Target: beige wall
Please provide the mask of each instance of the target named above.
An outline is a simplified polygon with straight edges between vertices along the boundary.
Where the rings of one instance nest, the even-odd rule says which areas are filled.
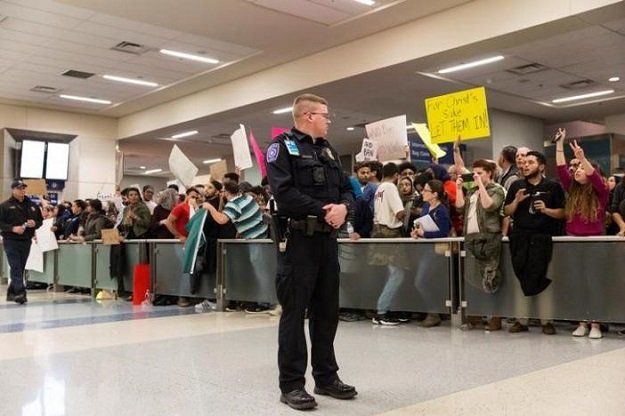
[[[65,199],[87,198],[95,196],[99,192],[110,192],[114,191],[115,175],[115,147],[118,134],[118,123],[117,119],[105,117],[0,104],[0,128],[9,128],[56,133],[69,134],[78,136],[70,144],[70,165],[68,177],[63,195]],[[11,139],[7,139],[5,134],[3,138],[4,166],[2,172],[3,192],[8,188],[12,175],[6,166],[8,153],[14,144]]]

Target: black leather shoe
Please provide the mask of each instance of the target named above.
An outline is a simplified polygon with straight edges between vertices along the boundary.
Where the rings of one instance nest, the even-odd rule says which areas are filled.
[[[23,304],[27,302],[26,294],[22,294],[14,296],[13,301],[19,304]]]
[[[280,397],[281,402],[286,404],[292,408],[298,410],[303,410],[312,409],[317,406],[316,400],[303,389],[297,389],[287,393],[282,393]]]
[[[340,379],[336,379],[335,381],[330,384],[321,386],[316,386],[314,390],[314,394],[324,395],[328,395],[334,398],[339,399],[350,399],[357,395],[357,392],[354,386],[348,385],[343,383]]]

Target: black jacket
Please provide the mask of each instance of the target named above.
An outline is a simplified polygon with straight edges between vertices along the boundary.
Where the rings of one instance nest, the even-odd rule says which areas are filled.
[[[23,201],[19,201],[12,195],[9,199],[0,204],[0,230],[1,234],[4,239],[22,240],[28,240],[32,239],[36,228],[39,228],[42,224],[43,220],[41,212],[38,206],[31,201],[27,196]],[[20,226],[26,223],[30,219],[35,220],[35,227],[30,227],[26,228],[24,233],[20,235],[12,231],[13,226]]]
[[[267,173],[272,192],[277,203],[279,214],[301,220],[309,215],[317,216],[319,221],[323,220],[325,213],[323,206],[332,203],[336,204],[343,203],[349,208],[353,203],[353,190],[348,177],[343,173],[338,154],[330,145],[327,140],[320,138],[314,140],[308,135],[294,128],[290,131],[276,138],[267,150]]]

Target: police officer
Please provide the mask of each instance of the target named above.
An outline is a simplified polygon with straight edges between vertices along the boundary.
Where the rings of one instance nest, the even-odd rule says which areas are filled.
[[[24,272],[27,259],[29,255],[31,244],[35,229],[41,226],[43,221],[41,212],[38,206],[25,196],[26,192],[26,184],[20,180],[15,180],[11,183],[12,197],[0,204],[0,231],[3,238],[4,250],[10,266],[10,275],[11,281],[7,291],[7,301],[14,301],[20,304],[27,302],[26,291],[24,284]]]
[[[345,222],[349,207],[353,200],[353,192],[348,177],[343,173],[338,155],[325,138],[330,121],[326,100],[310,93],[295,98],[293,109],[294,129],[278,137],[268,148],[266,157],[268,179],[278,208],[276,237],[278,244],[278,266],[276,284],[277,296],[283,310],[279,326],[279,348],[278,355],[280,400],[296,410],[309,409],[317,406],[315,399],[304,388],[307,363],[307,350],[304,328],[305,313],[308,308],[312,372],[316,387],[313,393],[341,399],[352,399],[357,393],[354,387],[343,383],[339,378],[333,344],[338,324],[339,273],[337,231]]]

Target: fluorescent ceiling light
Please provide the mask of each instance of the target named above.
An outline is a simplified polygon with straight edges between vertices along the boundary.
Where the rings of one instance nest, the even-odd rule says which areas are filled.
[[[190,136],[197,134],[198,134],[198,131],[196,130],[192,130],[194,131],[189,131],[181,133],[171,136],[172,139],[177,139]]]
[[[555,104],[560,103],[579,100],[587,98],[589,98],[606,95],[616,92],[612,89],[608,90],[605,90],[579,95],[567,97],[560,98],[552,100],[551,102]]]
[[[192,60],[206,63],[215,64],[219,63],[219,60],[207,57],[181,52],[165,49],[160,49],[160,53],[167,55],[176,57],[184,59]]]
[[[454,72],[487,64],[499,61],[504,59],[504,56],[497,56],[463,64],[442,69],[436,72],[442,74]]]
[[[205,160],[201,163],[205,164],[210,164],[218,162],[222,160],[221,158],[214,158],[216,159],[211,159]]]
[[[144,170],[145,168],[146,170],[146,166],[140,166],[139,168]]]
[[[347,127],[346,130],[348,131],[352,131],[356,128],[352,127]]]
[[[159,86],[159,84],[155,82],[145,81],[144,80],[134,79],[116,76],[110,75],[102,75],[102,78],[113,81],[139,85],[144,86],[155,87]]]
[[[162,172],[162,169],[158,168],[159,169],[154,169],[145,171],[144,174],[148,175],[150,174]]]
[[[112,102],[108,100],[99,99],[87,97],[85,97],[70,95],[61,94],[59,97],[65,99],[73,100],[77,101],[81,101],[100,104],[111,104]]]
[[[616,76],[612,77],[607,80],[610,82],[615,82],[620,81],[620,77]]]
[[[371,6],[375,4],[375,1],[371,0],[353,0],[356,2],[366,5]]]
[[[287,107],[275,110],[271,113],[276,114],[282,114],[287,113],[292,111],[293,107],[291,106],[292,107]]]

